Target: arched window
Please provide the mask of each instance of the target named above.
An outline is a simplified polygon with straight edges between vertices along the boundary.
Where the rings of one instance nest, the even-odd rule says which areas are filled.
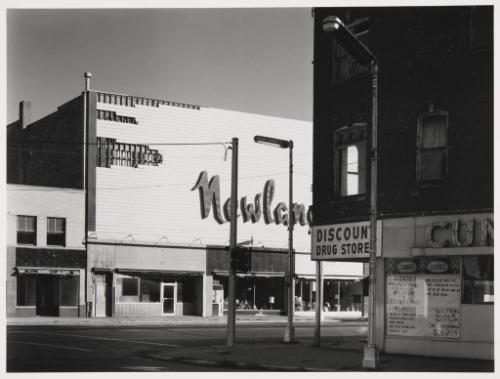
[[[347,127],[343,127],[336,131],[334,149],[335,149],[334,170],[336,194],[339,196],[350,196],[362,194],[366,192],[366,162],[367,158],[366,153],[366,124],[360,123]]]

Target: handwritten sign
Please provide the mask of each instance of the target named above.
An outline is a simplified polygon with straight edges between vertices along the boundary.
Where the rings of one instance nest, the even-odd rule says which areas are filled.
[[[460,338],[460,299],[461,283],[459,275],[412,274],[410,275],[387,275],[386,280],[386,315],[387,335],[426,337],[439,338]]]

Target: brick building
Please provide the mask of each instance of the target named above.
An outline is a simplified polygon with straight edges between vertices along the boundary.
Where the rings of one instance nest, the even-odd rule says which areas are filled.
[[[367,225],[370,206],[370,166],[372,94],[369,68],[360,64],[323,30],[323,19],[332,15],[339,17],[359,40],[373,52],[379,64],[378,91],[378,239],[380,256],[376,265],[376,343],[385,352],[493,359],[493,13],[493,6],[466,7],[315,8],[313,180],[313,207],[315,228],[334,237],[317,243],[317,259],[337,260],[335,243],[353,258],[357,250],[345,242],[357,230]]]

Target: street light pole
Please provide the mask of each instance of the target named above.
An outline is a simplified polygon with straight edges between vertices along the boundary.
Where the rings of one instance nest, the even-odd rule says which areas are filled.
[[[293,142],[291,139],[289,142],[289,210],[288,219],[289,241],[288,247],[289,273],[288,282],[289,286],[288,291],[288,319],[287,326],[284,337],[284,342],[290,343],[295,341],[295,329],[293,324],[293,320],[295,303],[295,285],[294,281],[295,265],[293,247],[294,219],[292,218],[293,210]]]
[[[293,320],[295,303],[294,298],[295,286],[294,282],[295,268],[295,264],[293,248],[293,238],[294,224],[295,220],[293,214],[293,140],[283,140],[269,137],[259,136],[254,136],[254,142],[269,145],[276,147],[289,149],[289,203],[288,226],[288,267],[287,290],[287,315],[288,317],[287,324],[284,335],[284,342],[291,343],[296,342]]]
[[[374,55],[349,29],[337,16],[328,16],[323,21],[323,30],[334,39],[350,54],[360,63],[366,66],[370,66],[371,72],[372,106],[370,168],[371,177],[370,186],[370,240],[369,244],[370,248],[369,253],[369,308],[368,331],[368,342],[364,349],[363,367],[368,368],[375,369],[379,366],[378,348],[376,344],[375,328],[376,296],[375,286],[376,282],[377,222],[377,164],[378,158],[377,145],[378,111],[378,63],[377,59]]]

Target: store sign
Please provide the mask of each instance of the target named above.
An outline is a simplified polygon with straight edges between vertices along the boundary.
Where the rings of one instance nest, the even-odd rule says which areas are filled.
[[[436,221],[431,223],[426,226],[426,242],[427,246],[437,248],[452,246],[459,247],[482,246],[493,246],[493,240],[494,230],[493,221],[487,217],[482,219],[470,219],[465,221],[455,220]],[[479,228],[479,236],[478,241],[475,241],[475,230]]]
[[[79,275],[79,271],[77,270],[63,270],[59,269],[39,268],[18,268],[17,271],[20,274],[36,274],[41,275],[39,274],[52,275]]]
[[[455,257],[449,258],[441,258],[427,257],[423,258],[403,259],[386,259],[386,317],[387,335],[414,337],[443,338],[460,338],[461,264],[460,258]],[[410,268],[414,269],[410,275],[408,272]]]
[[[313,226],[311,235],[312,249],[311,260],[318,260],[359,259],[368,259],[370,247],[370,222],[366,221],[367,222],[349,223],[329,225]],[[381,221],[377,221],[377,256],[381,256],[381,251],[382,225]]]
[[[284,202],[280,202],[273,208],[272,204],[275,191],[275,184],[273,179],[266,181],[262,193],[255,194],[254,203],[249,203],[246,196],[242,197],[239,202],[239,213],[237,217],[241,215],[243,222],[248,222],[257,223],[262,217],[265,224],[269,224],[273,223],[277,225],[283,224],[288,227],[288,219],[291,218],[293,224],[311,225],[312,219],[312,211],[310,206],[306,213],[306,208],[304,204],[294,203],[291,212]],[[215,220],[220,224],[230,221],[231,210],[230,197],[225,201],[224,205],[221,205],[220,194],[220,180],[218,175],[214,175],[209,181],[207,171],[201,171],[195,184],[191,190],[198,190],[200,198],[200,206],[201,218],[204,219],[208,217],[211,209]]]

